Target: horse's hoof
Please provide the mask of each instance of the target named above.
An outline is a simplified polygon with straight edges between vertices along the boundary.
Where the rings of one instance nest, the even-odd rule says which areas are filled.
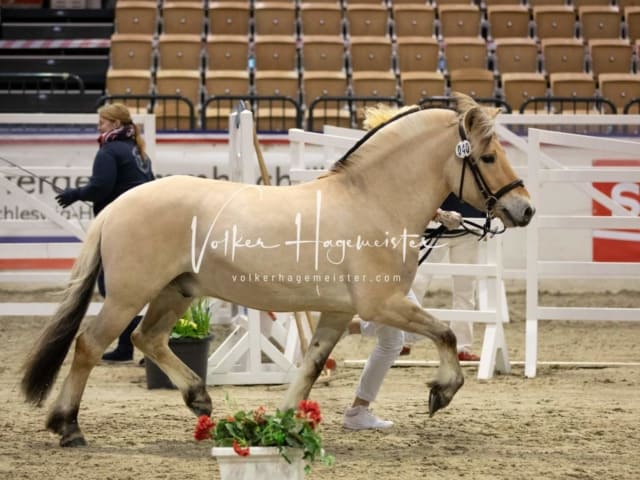
[[[87,446],[87,442],[82,435],[78,436],[77,435],[70,437],[64,437],[60,439],[60,447],[70,447],[72,448],[77,447],[82,447]]]
[[[189,407],[192,412],[198,417],[205,415],[210,416],[212,411],[212,407],[211,403],[205,404],[207,403],[201,404],[203,405],[194,404]]]
[[[185,402],[190,410],[197,416],[205,415],[209,416],[212,411],[212,401],[204,385],[202,384],[190,389],[185,397]]]
[[[434,382],[430,390],[429,397],[429,416],[432,417],[436,412],[442,408],[446,407],[449,403],[449,399],[445,398],[442,386]]]

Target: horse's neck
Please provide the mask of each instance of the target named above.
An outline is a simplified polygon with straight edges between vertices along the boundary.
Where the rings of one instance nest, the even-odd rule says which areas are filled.
[[[428,121],[423,118],[399,120],[397,125],[387,125],[388,131],[380,131],[359,148],[356,153],[357,157],[350,168],[344,172],[356,189],[361,189],[368,202],[374,202],[377,208],[384,210],[406,223],[405,227],[419,231],[426,226],[451,190],[449,183],[450,173],[446,171],[448,160],[455,145],[455,129],[450,126],[452,119],[448,116]],[[415,128],[415,121],[423,122],[427,127]],[[426,115],[431,112],[421,112],[413,115]],[[400,123],[412,123],[405,126]]]

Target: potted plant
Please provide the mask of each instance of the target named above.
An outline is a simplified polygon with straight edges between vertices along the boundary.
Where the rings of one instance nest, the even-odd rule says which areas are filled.
[[[273,414],[267,414],[263,406],[253,411],[238,411],[234,414],[215,420],[205,415],[199,417],[194,436],[198,440],[212,440],[214,445],[211,452],[218,462],[222,480],[239,478],[257,480],[303,480],[305,474],[310,472],[310,463],[318,459],[328,465],[333,464],[333,457],[325,453],[319,431],[319,425],[322,419],[318,403],[303,399],[296,409],[278,410]]]
[[[208,298],[199,298],[193,302],[183,316],[175,324],[170,334],[169,347],[188,367],[206,381],[209,346],[212,336],[210,328],[212,314]],[[176,388],[170,380],[158,366],[148,358],[145,358],[145,368],[148,388]]]

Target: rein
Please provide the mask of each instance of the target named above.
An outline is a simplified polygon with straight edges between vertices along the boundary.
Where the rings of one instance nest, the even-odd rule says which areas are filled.
[[[483,225],[477,223],[463,218],[459,229],[453,230],[449,230],[443,224],[433,229],[427,228],[422,236],[422,240],[420,246],[420,250],[427,250],[419,257],[418,265],[421,265],[428,257],[434,247],[441,238],[456,238],[468,235],[473,235],[477,237],[479,242],[488,236],[491,237],[505,232],[506,228],[496,229],[491,229],[491,224],[488,216]]]

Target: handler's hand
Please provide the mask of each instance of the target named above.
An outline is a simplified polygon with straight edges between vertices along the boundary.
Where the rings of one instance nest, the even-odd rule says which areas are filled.
[[[79,199],[78,197],[78,193],[77,189],[72,188],[68,188],[61,193],[56,196],[55,198],[60,206],[64,208],[68,207],[70,205]]]
[[[446,211],[438,209],[435,219],[435,221],[442,223],[448,230],[454,230],[460,227],[463,220],[462,216],[459,212],[453,211]]]

